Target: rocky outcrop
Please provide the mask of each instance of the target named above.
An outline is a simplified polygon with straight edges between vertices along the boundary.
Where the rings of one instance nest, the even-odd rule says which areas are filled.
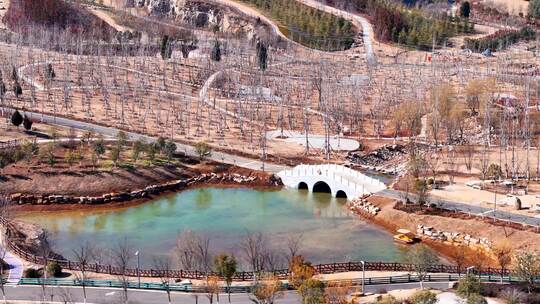
[[[130,191],[111,193],[107,193],[100,196],[78,196],[51,194],[47,195],[26,194],[18,193],[12,194],[9,198],[12,203],[21,205],[26,204],[36,205],[57,204],[89,204],[93,205],[128,201],[146,198],[166,192],[171,191],[178,191],[194,185],[203,184],[228,184],[249,185],[257,183],[261,183],[270,186],[277,186],[281,185],[279,178],[272,176],[265,181],[261,181],[259,177],[255,175],[246,176],[238,174],[222,174],[211,173],[207,174],[202,174],[188,179],[176,180],[160,184],[150,185],[142,189]]]
[[[197,28],[217,29],[222,32],[237,34],[246,34],[252,36],[255,30],[255,22],[248,17],[236,12],[229,8],[210,2],[202,0],[134,0],[133,5],[137,7],[146,8],[149,14],[154,15],[167,16],[185,24],[189,24]]]
[[[406,150],[403,145],[395,144],[390,145],[385,145],[375,150],[368,153],[362,153],[362,151],[352,151],[348,153],[347,160],[350,161],[353,166],[358,166],[367,169],[388,174],[394,174],[405,170],[406,168]]]

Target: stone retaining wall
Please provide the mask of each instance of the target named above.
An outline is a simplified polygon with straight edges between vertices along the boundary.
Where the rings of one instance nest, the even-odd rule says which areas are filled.
[[[352,200],[348,203],[348,207],[352,212],[357,214],[360,213],[363,215],[374,216],[376,216],[381,209],[368,201],[367,202],[367,198],[371,195],[366,195],[362,197],[357,199]]]
[[[115,202],[124,202],[138,199],[147,198],[153,195],[157,195],[169,191],[178,191],[197,184],[232,184],[249,185],[261,180],[258,176],[246,176],[238,174],[222,174],[210,173],[208,174],[202,174],[188,179],[176,180],[160,184],[151,185],[141,189],[131,191],[117,192],[104,194],[100,196],[78,196],[51,194],[28,194],[18,193],[12,194],[9,198],[12,203],[17,204],[30,204],[34,205],[49,204],[103,204]],[[275,186],[279,185],[279,180],[271,177],[268,182],[268,186]]]
[[[481,248],[490,251],[492,247],[492,242],[485,238],[476,238],[468,234],[461,233],[457,232],[443,231],[437,230],[432,227],[417,225],[417,235],[421,238],[429,239],[447,243],[453,245],[460,246],[458,245],[467,246],[473,248]]]

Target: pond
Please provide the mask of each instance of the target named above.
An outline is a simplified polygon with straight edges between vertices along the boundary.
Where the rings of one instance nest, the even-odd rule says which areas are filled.
[[[218,188],[211,187],[192,189],[161,197],[146,203],[121,209],[103,210],[91,210],[21,214],[19,219],[37,224],[51,232],[53,246],[56,251],[68,258],[72,257],[72,251],[88,241],[94,244],[104,252],[115,247],[119,242],[127,238],[132,247],[140,252],[141,266],[151,267],[154,257],[166,255],[173,251],[179,232],[186,230],[203,233],[211,237],[211,247],[214,252],[226,251],[241,256],[238,246],[247,231],[265,233],[273,249],[284,253],[287,238],[292,235],[302,235],[302,254],[315,263],[337,262],[366,260],[371,261],[402,261],[402,253],[400,246],[393,241],[392,235],[352,214],[344,206],[347,200],[334,198],[326,193],[312,193],[300,190],[286,189],[275,191],[267,191],[239,188]]]

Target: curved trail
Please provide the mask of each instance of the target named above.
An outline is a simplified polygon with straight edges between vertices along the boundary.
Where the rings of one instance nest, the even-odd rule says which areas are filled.
[[[321,11],[329,13],[333,15],[339,16],[343,18],[352,22],[357,27],[362,29],[363,33],[363,40],[367,63],[374,66],[377,62],[373,49],[372,41],[374,41],[373,33],[373,29],[370,23],[366,18],[326,5],[314,0],[295,0],[306,5],[317,9]]]
[[[373,65],[377,62],[372,46],[373,36],[373,30],[371,25],[368,20],[360,16],[328,6],[312,0],[290,0],[293,1],[297,1],[308,6],[333,15],[340,16],[347,20],[351,21],[357,28],[362,30],[363,34],[363,42],[368,64]],[[341,53],[339,52],[328,52],[315,49],[309,48],[291,39],[283,34],[275,22],[256,9],[242,3],[232,0],[215,0],[217,3],[238,9],[245,14],[252,17],[259,18],[272,27],[273,31],[282,38],[299,47],[308,49],[315,52],[328,53]]]

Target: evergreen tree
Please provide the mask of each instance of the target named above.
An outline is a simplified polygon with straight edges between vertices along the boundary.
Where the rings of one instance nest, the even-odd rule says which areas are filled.
[[[211,58],[212,60],[217,62],[221,61],[221,49],[220,42],[216,39],[214,43],[214,46],[211,54]]]
[[[162,39],[161,44],[160,53],[163,60],[170,59],[172,54],[171,40],[168,35],[164,35]]]
[[[18,82],[19,81],[15,81],[13,88],[14,93],[17,99],[18,99],[21,94],[22,96],[23,90],[22,92],[22,88]]]
[[[406,43],[411,46],[413,46],[417,45],[418,41],[418,37],[416,29],[413,28],[408,34],[407,38],[407,42]]]
[[[540,18],[540,0],[531,0],[529,3],[528,10],[528,14],[531,18],[535,18],[536,19]]]
[[[259,41],[257,43],[257,54],[259,66],[262,71],[265,71],[267,67],[267,47],[263,42]]]
[[[3,81],[0,78],[0,98],[3,98],[6,92],[6,87]]]
[[[14,126],[19,127],[23,121],[23,117],[18,110],[15,110],[12,115],[11,118],[11,122]]]
[[[24,126],[25,130],[31,130],[33,124],[32,120],[29,119],[28,116],[24,115],[23,124],[23,128]]]
[[[12,80],[14,81],[18,81],[18,73],[16,68],[14,67],[12,67]]]
[[[401,44],[406,44],[407,40],[407,34],[404,29],[402,29],[399,34],[398,37],[398,43]]]
[[[460,16],[465,18],[469,18],[471,10],[471,6],[469,1],[466,1],[462,3],[460,7]]]
[[[53,80],[56,76],[55,72],[51,63],[49,63],[48,65],[47,63],[46,74],[47,80],[49,81]]]

